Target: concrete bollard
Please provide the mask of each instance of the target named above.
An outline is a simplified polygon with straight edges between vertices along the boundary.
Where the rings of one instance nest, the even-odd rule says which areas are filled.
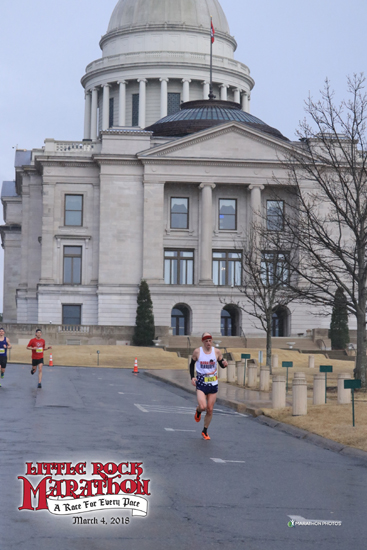
[[[294,416],[307,415],[307,383],[305,378],[299,377],[294,377],[292,385],[292,415]],[[302,374],[301,372],[296,374]]]
[[[286,407],[286,383],[285,376],[279,375],[273,376],[272,385],[272,407],[275,409],[282,408]]]
[[[188,355],[188,368],[190,372],[190,365],[192,357],[192,355]]]
[[[314,355],[309,355],[308,358],[308,368],[315,368],[315,359]]]
[[[272,369],[274,369],[278,368],[278,355],[276,354],[272,354],[271,362],[272,366]]]
[[[227,372],[228,368],[221,368],[218,364],[218,379],[219,381],[223,381],[227,382]]]
[[[230,383],[235,383],[236,381],[236,366],[235,361],[228,361],[227,374],[227,381]]]
[[[248,372],[248,382],[247,384],[249,388],[255,388],[257,385],[257,366],[253,364],[251,364],[247,366]]]
[[[237,380],[237,384],[241,386],[244,386],[245,384],[245,365],[244,361],[236,361]]]
[[[349,373],[342,373],[338,374],[337,386],[338,390],[337,389],[338,399],[338,404],[350,404],[351,402],[351,390],[349,389],[344,389],[344,380],[349,379],[347,380],[351,379],[351,374]]]
[[[306,379],[306,377],[305,373],[301,372],[297,372],[295,373],[294,374],[293,379]]]
[[[269,392],[270,382],[270,368],[265,366],[260,368],[260,391]]]
[[[325,373],[318,373],[314,375],[313,398],[313,403],[314,405],[318,405],[325,404],[325,384],[326,382]]]

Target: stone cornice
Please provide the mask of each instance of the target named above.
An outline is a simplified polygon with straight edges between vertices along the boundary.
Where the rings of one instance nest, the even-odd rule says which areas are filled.
[[[106,155],[97,155],[94,157],[96,162],[100,165],[104,164],[109,165],[129,165],[142,166],[140,159],[132,158],[134,157],[124,158],[120,156]]]

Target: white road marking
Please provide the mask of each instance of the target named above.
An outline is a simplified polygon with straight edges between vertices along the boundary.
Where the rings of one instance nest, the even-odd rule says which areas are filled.
[[[224,464],[227,463],[245,463],[245,461],[240,461],[228,460],[224,460],[220,458],[212,458],[210,459],[216,463]]]
[[[168,428],[163,428],[167,431],[172,432],[195,432],[195,430],[176,429]]]
[[[152,404],[134,404],[138,408],[143,412],[174,414],[188,414],[193,415],[195,412],[195,408],[190,407],[168,406]],[[213,409],[218,414],[230,416],[239,416],[246,417],[248,416],[234,411],[223,411],[219,409]]]
[[[124,395],[124,392],[117,392],[121,395]]]
[[[148,413],[146,412],[150,412],[148,410],[144,409],[142,405],[136,404],[134,404],[137,408],[143,412]]]

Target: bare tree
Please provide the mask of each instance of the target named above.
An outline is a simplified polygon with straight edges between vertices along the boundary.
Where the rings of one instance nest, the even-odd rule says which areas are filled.
[[[263,223],[253,224],[246,240],[241,248],[242,254],[242,285],[236,288],[242,297],[237,300],[232,297],[230,302],[221,299],[222,303],[235,305],[253,318],[253,327],[262,330],[266,333],[266,365],[271,368],[273,316],[277,309],[285,308],[297,296],[289,282],[293,278],[294,264],[297,266],[295,248],[291,246],[289,240],[285,240],[283,233],[276,231],[272,232],[272,238],[268,239],[269,233]]]
[[[310,304],[320,305],[331,310],[335,299],[335,293],[338,288],[343,290],[347,301],[348,312],[355,316],[357,324],[357,352],[355,374],[362,382],[362,386],[366,388],[366,313],[367,291],[367,137],[366,131],[367,113],[367,96],[365,92],[365,79],[362,74],[348,79],[348,99],[337,105],[328,80],[321,94],[321,100],[315,101],[310,97],[306,103],[307,118],[300,125],[298,133],[300,144],[291,148],[284,164],[288,170],[288,184],[296,193],[297,201],[287,201],[284,215],[285,231],[293,239],[298,251],[297,263],[292,267],[299,276],[298,284],[293,286],[300,299]]]

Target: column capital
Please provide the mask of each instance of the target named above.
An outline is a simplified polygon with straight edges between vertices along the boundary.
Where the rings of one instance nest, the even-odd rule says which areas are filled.
[[[191,83],[192,80],[189,78],[183,78],[182,81],[182,83],[186,82]]]
[[[111,84],[109,83],[104,83],[106,84],[102,84],[101,87],[104,88],[110,88],[111,86]]]
[[[163,77],[165,78],[160,78],[159,81],[162,82],[168,82],[169,80],[169,78]]]
[[[219,87],[222,88],[229,88],[229,85],[225,84],[220,84]]]
[[[246,90],[245,90],[242,92],[244,96],[249,96],[249,92]]]
[[[210,84],[209,83],[209,81],[204,80],[203,82],[202,80],[202,85]]]
[[[127,81],[125,80],[120,80],[122,81],[117,81],[117,84],[120,85],[120,84],[125,85],[127,84]]]
[[[142,82],[147,83],[148,81],[148,80],[144,78],[140,78],[136,80],[138,81],[136,82],[140,83]]]
[[[209,182],[203,182],[199,185],[199,189],[203,189],[205,187],[211,187],[213,190],[216,186],[216,184]]]
[[[261,190],[261,191],[265,189],[265,185],[261,184],[253,184],[249,185],[248,189],[250,190],[257,189]]]

